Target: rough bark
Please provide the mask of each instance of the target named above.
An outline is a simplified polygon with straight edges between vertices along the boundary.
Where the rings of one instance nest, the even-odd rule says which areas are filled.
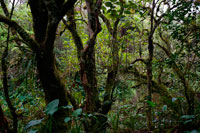
[[[77,52],[80,64],[80,75],[83,87],[84,87],[86,94],[86,110],[89,112],[97,111],[99,107],[100,103],[98,98],[98,94],[96,76],[96,72],[94,47],[96,42],[96,38],[97,34],[101,31],[101,26],[98,19],[99,5],[101,8],[101,0],[95,1],[88,0],[87,2],[86,0],[86,4],[88,15],[88,24],[89,38],[86,47],[83,47],[82,41],[77,31],[76,30],[76,24],[74,18],[74,11],[68,12],[68,19],[70,23],[68,26],[64,20],[64,22],[68,29],[71,33],[77,48]]]
[[[86,4],[88,16],[88,24],[89,38],[87,44],[87,46],[81,51],[80,66],[80,75],[82,83],[83,86],[86,94],[86,112],[90,113],[94,112],[98,112],[101,106],[100,101],[98,96],[99,96],[98,92],[96,74],[95,55],[95,51],[94,47],[96,43],[96,38],[98,34],[101,30],[101,26],[99,21],[98,14],[99,14],[102,2],[102,0],[97,0],[95,1],[91,0],[86,0]],[[97,116],[97,120],[94,118],[93,118],[86,122],[84,122],[84,125],[86,132],[94,132],[102,129],[99,122],[101,117]]]
[[[29,0],[29,3],[30,7],[33,20],[33,27],[35,40],[39,43],[42,43],[44,41],[46,33],[46,30],[48,22],[48,13],[44,3],[40,0]]]
[[[81,56],[81,52],[84,48],[83,47],[83,43],[81,38],[78,32],[77,32],[75,19],[74,16],[75,18],[74,13],[74,9],[71,10],[67,13],[68,21],[69,24],[66,23],[68,22],[64,19],[63,18],[63,22],[68,30],[70,31],[72,36],[77,49],[77,53],[79,61],[80,63]]]
[[[96,7],[99,10],[97,7],[97,1],[86,0],[86,4],[88,15],[88,22],[89,40],[88,38],[87,46],[81,51],[80,68],[80,75],[82,83],[83,86],[86,93],[86,108],[87,112],[93,112],[98,111],[98,110],[100,106],[100,102],[98,97],[98,93],[96,75],[96,71],[95,58],[94,47],[96,42],[96,38],[97,34],[101,31],[101,26],[98,19],[98,11],[96,11]]]
[[[80,73],[81,81],[85,91],[86,95],[85,111],[89,113],[95,112],[99,112],[102,113],[102,110],[100,101],[98,96],[98,92],[96,76],[95,54],[95,50],[94,47],[96,43],[96,38],[98,34],[101,30],[101,26],[98,18],[100,11],[100,9],[102,2],[101,0],[91,1],[93,0],[86,0],[86,5],[88,16],[88,26],[89,38],[85,47],[83,47],[83,44],[81,39],[76,29],[76,25],[74,17],[74,11],[69,12],[68,17],[68,24],[64,21],[63,21],[68,29],[71,33],[77,48],[77,53],[79,61],[80,69]],[[102,126],[102,122],[103,124],[107,119],[101,115],[96,115],[96,119],[92,118],[84,123],[84,125],[86,132],[91,132],[100,131],[104,129],[105,125]]]
[[[33,0],[29,2],[34,22],[34,29],[35,37],[36,41],[40,44],[40,51],[41,51],[37,56],[37,67],[39,74],[40,80],[45,93],[45,98],[47,103],[51,102],[52,100],[59,99],[59,107],[68,105],[68,100],[66,95],[65,86],[65,85],[56,66],[55,55],[53,51],[54,47],[54,43],[56,38],[56,33],[58,25],[64,15],[60,12],[59,8],[62,8],[62,4],[64,4],[64,1],[61,1],[57,2],[53,0],[49,1],[50,0],[44,0],[44,4],[42,1],[38,0],[38,1]],[[68,125],[64,123],[64,118],[69,115],[69,112],[65,109],[59,109],[54,115],[55,122],[53,127],[53,131],[55,132],[59,131],[60,132],[66,132],[68,128]],[[71,2],[74,3],[76,2]]]

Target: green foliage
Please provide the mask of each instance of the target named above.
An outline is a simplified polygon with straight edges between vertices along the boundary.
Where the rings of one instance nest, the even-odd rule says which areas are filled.
[[[47,105],[46,109],[46,113],[47,115],[51,115],[52,116],[58,109],[59,99],[56,99],[52,101]]]
[[[70,117],[66,117],[64,120],[65,123],[67,123],[72,119]]]
[[[77,109],[73,111],[70,117],[66,117],[64,120],[65,123],[67,123],[71,121],[72,121],[76,124],[72,126],[70,132],[75,133],[81,133],[82,131],[82,116],[87,116],[85,115],[84,115],[81,108],[79,109]]]
[[[112,127],[112,129],[116,132],[119,128],[119,113],[117,113],[112,115],[111,114],[110,119]]]
[[[75,117],[79,117],[77,116],[81,115],[82,111],[82,109],[78,109],[74,111],[73,110],[72,116]]]
[[[31,127],[41,124],[41,123],[43,119],[39,119],[41,120],[33,120],[28,123],[24,128],[24,130],[26,130],[30,128]],[[33,132],[33,130],[28,131],[31,132]]]
[[[151,0],[138,1],[128,0],[123,2],[120,0],[104,0],[101,10],[102,14],[107,17],[112,27],[117,19],[120,20],[117,29],[117,36],[116,41],[119,48],[119,65],[118,74],[112,91],[112,106],[111,111],[107,114],[109,127],[106,128],[115,131],[129,132],[147,129],[146,112],[147,105],[152,108],[152,117],[155,130],[161,132],[172,132],[177,128],[193,133],[198,132],[200,121],[199,87],[200,75],[200,67],[199,63],[200,53],[200,41],[199,32],[200,26],[199,3],[193,3],[186,1],[172,1],[169,5],[177,7],[172,10],[166,11],[163,4],[158,2],[157,4],[161,4],[160,9],[155,9],[154,25],[159,24],[153,36],[154,46],[154,57],[152,62],[153,78],[153,84],[152,101],[147,100],[146,63],[140,62],[131,63],[137,59],[148,60],[148,40],[150,29]],[[19,116],[19,132],[27,131],[31,133],[38,132],[43,128],[47,131],[51,131],[53,120],[53,114],[58,111],[59,99],[52,101],[45,107],[44,91],[41,86],[37,71],[36,56],[25,45],[26,42],[21,42],[20,46],[15,44],[16,36],[12,34],[9,41],[9,55],[7,58],[9,68],[8,71],[9,93],[12,102],[16,108],[16,111]],[[64,24],[60,23],[58,27],[54,52],[56,56],[56,65],[60,71],[61,76],[66,85],[66,89],[74,98],[79,109],[73,111],[73,106],[69,105],[61,108],[70,109],[70,115],[65,118],[63,123],[71,124],[70,131],[76,133],[84,131],[83,124],[90,119],[97,120],[98,115],[94,112],[85,112],[85,104],[86,94],[79,75],[80,71],[80,65],[77,56],[77,51],[75,43],[70,33]],[[101,103],[107,103],[103,100],[106,89],[107,74],[111,71],[113,64],[112,57],[113,49],[111,36],[104,22],[99,17],[102,29],[98,35],[95,47],[96,78],[98,82],[97,87]],[[76,29],[80,36],[85,48],[88,40],[88,30],[86,30],[88,25],[86,12],[83,8],[85,1],[77,3],[75,10],[75,17]],[[30,10],[26,3],[16,7],[13,17],[32,37],[34,33],[32,27],[33,24]],[[188,104],[184,89],[185,85],[182,81],[187,81],[188,86],[195,92],[194,96],[194,112],[188,115]],[[7,26],[0,22],[0,57],[6,45],[7,33]],[[11,121],[12,117],[6,102],[3,91],[0,89],[0,104],[9,120],[9,124],[12,125]],[[169,57],[162,48],[163,47],[171,53]],[[164,17],[158,22],[159,16],[165,13]],[[139,74],[134,73],[133,68],[137,69]],[[0,88],[4,87],[0,79]],[[192,129],[184,129],[189,125]],[[0,78],[2,79],[2,73],[0,70]],[[179,77],[181,72],[184,77]],[[3,14],[1,7],[0,14]],[[155,92],[159,97],[154,96]],[[162,47],[158,46],[156,43],[160,44]]]

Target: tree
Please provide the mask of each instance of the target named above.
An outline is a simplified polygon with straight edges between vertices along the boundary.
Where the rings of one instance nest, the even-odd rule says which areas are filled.
[[[54,47],[54,43],[56,36],[56,31],[59,23],[65,14],[72,8],[76,1],[74,0],[70,0],[66,2],[64,0],[60,1],[52,0],[47,0],[43,1],[39,0],[35,1],[36,0],[30,0],[28,4],[30,6],[33,19],[33,26],[35,39],[31,38],[31,36],[18,24],[14,21],[0,14],[0,21],[6,24],[15,29],[20,36],[27,44],[30,48],[36,55],[37,61],[37,67],[41,83],[44,89],[45,94],[46,104],[53,100],[59,99],[59,107],[67,105],[68,103],[67,97],[65,91],[65,86],[62,80],[59,75],[59,72],[55,64],[55,56],[53,51]],[[61,131],[66,131],[65,123],[63,123],[64,117],[67,113],[64,109],[58,111],[55,115],[55,120],[56,120],[55,124],[57,128]]]

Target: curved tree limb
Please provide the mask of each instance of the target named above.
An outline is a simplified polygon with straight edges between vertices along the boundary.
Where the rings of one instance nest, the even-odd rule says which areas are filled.
[[[31,38],[29,34],[16,22],[0,14],[0,22],[2,22],[8,25],[13,28],[14,28],[24,41],[26,41],[29,48],[33,50],[33,52],[38,52],[40,47],[39,46],[39,45],[35,40]]]
[[[71,33],[74,41],[77,48],[77,53],[79,61],[81,57],[81,51],[84,49],[83,46],[82,40],[76,29],[76,25],[74,15],[74,9],[70,9],[72,10],[67,13],[68,20],[70,24],[67,24],[67,21],[64,19],[62,19],[63,22],[67,28]]]
[[[111,35],[113,30],[109,20],[106,18],[106,16],[101,13],[99,15],[103,21],[105,23],[108,30]]]

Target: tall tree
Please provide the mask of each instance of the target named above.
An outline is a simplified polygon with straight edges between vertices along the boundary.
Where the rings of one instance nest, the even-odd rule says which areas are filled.
[[[53,50],[54,48],[54,42],[56,38],[56,34],[57,28],[59,23],[68,11],[73,8],[73,6],[76,2],[76,0],[70,0],[66,1],[62,0],[59,1],[55,0],[29,0],[29,6],[30,6],[33,19],[33,26],[35,39],[31,38],[31,37],[19,24],[12,20],[0,14],[0,21],[6,24],[15,29],[20,36],[27,44],[30,48],[36,55],[37,65],[37,69],[39,73],[39,77],[43,88],[44,88],[46,104],[56,99],[59,99],[59,107],[64,106],[68,104],[68,100],[65,91],[65,85],[61,78],[58,70],[55,64],[55,54]],[[63,121],[65,117],[68,113],[67,113],[66,109],[61,109],[54,115],[55,117],[54,130],[59,129],[59,131],[64,132],[67,130],[66,125]]]

